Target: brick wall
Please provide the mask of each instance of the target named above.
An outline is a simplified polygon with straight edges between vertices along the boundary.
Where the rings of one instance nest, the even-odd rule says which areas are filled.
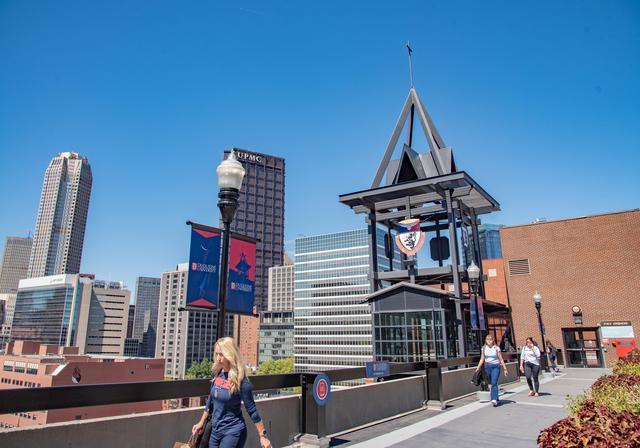
[[[583,315],[583,327],[596,327],[600,321],[613,320],[628,320],[633,322],[636,344],[640,344],[640,279],[638,271],[640,267],[640,210],[615,213],[527,225],[501,228],[501,240],[510,302],[513,310],[513,319],[517,345],[521,346],[528,335],[539,339],[539,332],[534,304],[532,296],[537,289],[542,296],[542,313],[547,338],[564,351],[561,327],[576,327],[573,319],[572,306],[577,305],[581,307]],[[529,259],[530,273],[525,275],[511,275],[509,269],[509,259]],[[604,357],[608,366],[616,358],[616,350],[610,345],[604,345],[607,351]]]

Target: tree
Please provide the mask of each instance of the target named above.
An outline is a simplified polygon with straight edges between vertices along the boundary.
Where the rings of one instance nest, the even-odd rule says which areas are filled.
[[[285,358],[278,360],[269,360],[262,362],[258,368],[257,375],[275,374],[279,374],[294,373],[294,358]]]
[[[205,358],[201,362],[192,364],[190,368],[186,372],[186,378],[190,379],[201,378],[211,378],[211,374],[212,362]]]

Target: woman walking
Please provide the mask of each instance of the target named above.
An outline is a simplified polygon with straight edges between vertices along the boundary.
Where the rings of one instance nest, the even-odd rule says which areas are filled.
[[[551,341],[547,341],[547,349],[551,367],[554,372],[558,372],[559,370],[557,366],[557,350],[555,346],[553,345]]]
[[[485,337],[485,344],[481,350],[481,357],[478,365],[476,369],[478,373],[484,364],[485,372],[491,383],[491,402],[495,408],[498,404],[499,394],[498,385],[498,381],[500,373],[500,366],[503,369],[505,377],[509,375],[499,347],[495,343],[493,336],[490,334]]]
[[[253,421],[260,436],[260,448],[270,448],[271,445],[255,404],[251,384],[245,376],[244,366],[241,360],[238,348],[233,339],[229,337],[223,337],[216,342],[214,350],[214,364],[212,369],[213,377],[211,389],[204,412],[199,422],[192,429],[192,434],[198,434],[204,427],[211,414],[211,435],[209,441],[209,448],[243,448],[247,438],[247,429],[242,415],[241,402],[244,402],[245,409]]]
[[[520,371],[525,374],[530,391],[528,395],[531,396],[539,396],[539,382],[538,377],[540,370],[540,361],[541,353],[532,337],[528,337],[526,340],[526,345],[522,348],[520,360]]]

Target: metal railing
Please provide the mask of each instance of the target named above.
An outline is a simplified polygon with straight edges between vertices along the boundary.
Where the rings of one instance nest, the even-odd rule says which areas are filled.
[[[209,379],[186,380],[64,386],[43,388],[20,388],[0,390],[0,414],[68,408],[173,399],[189,397],[201,397],[209,394],[211,384]],[[318,373],[293,373],[283,374],[250,376],[254,392],[295,387],[301,387],[300,411],[300,433],[314,434],[320,437],[326,436],[325,425],[325,408],[316,404],[313,398],[312,386]],[[444,403],[443,390],[443,369],[453,369],[477,364],[480,356],[471,356],[462,358],[444,359],[405,363],[390,363],[390,377],[425,376],[424,389],[425,405],[430,402]],[[366,378],[366,367],[360,367],[325,371],[332,383]],[[517,354],[504,354],[505,361],[517,360]]]

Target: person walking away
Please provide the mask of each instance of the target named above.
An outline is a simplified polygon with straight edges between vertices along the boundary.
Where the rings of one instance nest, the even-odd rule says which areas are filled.
[[[491,402],[494,407],[498,406],[499,398],[498,380],[500,375],[500,366],[503,369],[505,377],[509,375],[499,347],[495,344],[494,337],[490,334],[485,337],[485,344],[481,349],[481,357],[475,372],[478,372],[484,366],[485,372],[490,381],[491,387]]]
[[[252,386],[245,374],[244,365],[239,354],[238,348],[234,340],[228,336],[217,340],[214,349],[214,364],[212,370],[213,377],[210,393],[202,416],[199,422],[193,426],[192,433],[197,434],[202,431],[210,414],[211,414],[211,435],[209,439],[209,448],[243,448],[247,438],[247,428],[241,411],[241,402],[243,402],[247,413],[253,421],[260,436],[260,448],[272,448],[254,401]]]
[[[548,353],[551,365],[551,367],[555,373],[559,371],[559,369],[557,366],[557,350],[553,344],[549,341],[547,341],[547,345]]]
[[[539,380],[538,378],[540,370],[540,361],[541,353],[532,337],[527,337],[525,346],[522,349],[520,359],[520,371],[525,374],[530,391],[528,395],[531,396],[539,396]]]

